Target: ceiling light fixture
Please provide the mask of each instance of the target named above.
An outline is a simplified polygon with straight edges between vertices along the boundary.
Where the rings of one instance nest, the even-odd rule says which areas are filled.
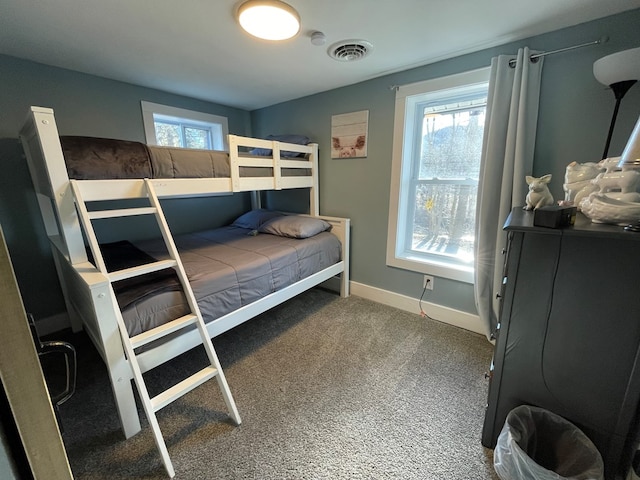
[[[250,0],[241,4],[237,12],[238,21],[243,29],[253,36],[263,39],[274,41],[285,40],[293,37],[300,31],[300,18],[296,10],[289,5],[279,0]]]

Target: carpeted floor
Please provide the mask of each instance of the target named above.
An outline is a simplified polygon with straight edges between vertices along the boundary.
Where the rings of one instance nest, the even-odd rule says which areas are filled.
[[[353,296],[346,299],[316,288],[213,340],[243,421],[238,428],[229,421],[216,381],[210,381],[158,412],[158,417],[178,479],[435,479],[496,480],[491,451],[482,447],[480,438],[488,385],[483,375],[490,363],[492,347],[482,336]],[[142,432],[126,441],[119,428],[105,368],[86,336],[81,333],[64,338],[76,345],[79,363],[77,393],[60,408],[64,439],[73,473],[76,479],[167,478],[141,408]],[[203,366],[205,357],[200,347],[146,375],[150,393],[164,388]]]

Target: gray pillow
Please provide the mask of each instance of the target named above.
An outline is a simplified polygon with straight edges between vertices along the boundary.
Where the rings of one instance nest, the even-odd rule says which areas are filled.
[[[307,238],[331,229],[331,225],[322,219],[312,217],[296,215],[286,215],[280,217],[274,218],[261,225],[258,229],[259,232],[264,233],[293,238]]]
[[[255,209],[257,210],[252,210],[238,217],[232,224],[232,226],[254,230],[256,230],[264,223],[269,220],[283,215],[282,213],[263,209]]]

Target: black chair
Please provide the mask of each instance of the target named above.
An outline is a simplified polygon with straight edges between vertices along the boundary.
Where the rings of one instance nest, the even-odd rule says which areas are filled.
[[[65,362],[65,388],[59,392],[52,392],[48,381],[47,384],[51,401],[60,429],[62,430],[62,426],[59,414],[59,406],[70,398],[75,392],[77,368],[75,348],[70,343],[63,341],[41,341],[32,314],[27,314],[28,321],[34,341],[37,353],[41,357],[52,354],[63,354]]]

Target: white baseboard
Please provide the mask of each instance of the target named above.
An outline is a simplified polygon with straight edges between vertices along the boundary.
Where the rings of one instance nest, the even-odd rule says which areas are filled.
[[[410,297],[378,288],[355,282],[350,282],[350,286],[351,294],[379,303],[390,306],[412,313],[419,314],[419,299]],[[474,332],[484,336],[485,332],[478,315],[472,314],[436,304],[423,301],[422,306],[424,311],[431,318],[438,321]]]
[[[419,314],[419,300],[414,298],[352,281],[350,285],[351,294],[379,303],[390,306],[412,313]],[[432,303],[422,300],[423,309],[430,318],[483,335],[485,335],[484,329],[478,316],[469,313]],[[39,335],[47,335],[70,327],[70,322],[67,313],[61,313],[56,315],[38,320],[36,318]],[[339,279],[331,278],[322,285],[339,291]]]

